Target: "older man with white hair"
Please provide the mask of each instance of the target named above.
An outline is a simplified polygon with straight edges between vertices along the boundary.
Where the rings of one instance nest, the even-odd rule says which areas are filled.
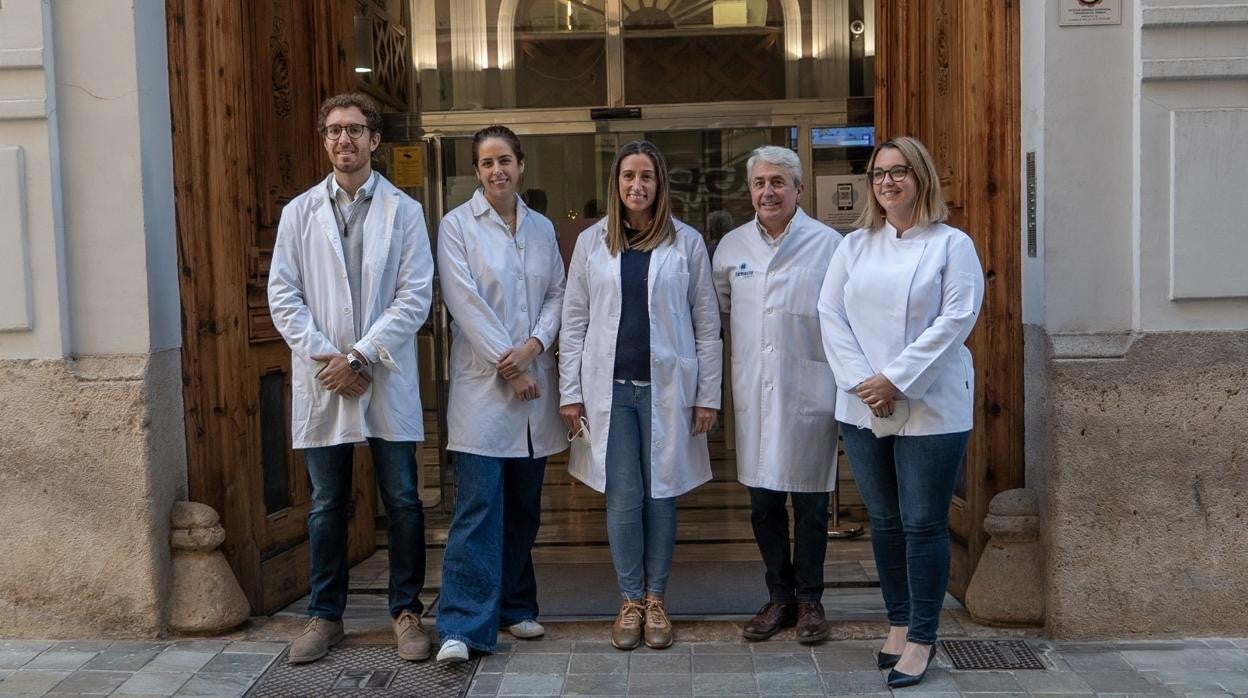
[[[743,629],[744,638],[764,641],[786,627],[797,626],[796,637],[800,643],[815,643],[827,637],[828,627],[822,605],[829,494],[836,482],[837,430],[834,414],[836,386],[824,353],[817,304],[822,281],[841,234],[805,214],[798,205],[803,191],[801,161],[792,150],[768,145],[755,150],[746,165],[755,218],[728,233],[718,245],[713,259],[713,275],[722,313],[726,314],[732,340],[732,392],[735,406],[738,478],[750,491],[752,528],[765,565],[770,600]],[[793,539],[790,553],[789,518],[785,502],[791,498],[793,510]]]

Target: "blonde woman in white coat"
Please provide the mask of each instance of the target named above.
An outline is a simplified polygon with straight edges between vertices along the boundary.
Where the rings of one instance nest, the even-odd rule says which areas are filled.
[[[720,403],[722,361],[719,312],[705,243],[698,232],[671,217],[667,167],[659,150],[647,141],[627,143],[616,155],[609,180],[608,217],[580,234],[571,262],[560,337],[561,413],[571,432],[589,440],[588,449],[574,449],[570,473],[606,496],[608,536],[623,601],[612,631],[612,643],[620,649],[669,647],[675,638],[663,601],[676,535],[676,497],[712,478],[705,434],[713,426]]]
[[[470,200],[445,215],[439,228],[438,265],[444,300],[452,316],[451,378],[447,425],[457,482],[455,511],[447,541],[437,619],[441,647],[438,662],[466,661],[470,649],[493,652],[500,626],[519,638],[536,638],[545,632],[539,623],[531,550],[539,528],[542,484],[547,457],[568,447],[558,410],[557,371],[552,346],[559,330],[565,273],[552,222],[523,204],[516,190],[525,165],[520,140],[505,126],[493,126],[477,132],[472,143],[473,167],[481,185]]]
[[[858,222],[862,227],[846,237],[834,253],[822,288],[819,305],[825,349],[839,388],[836,412],[853,472],[870,517],[873,549],[890,625],[889,635],[878,657],[879,668],[892,668],[887,684],[894,689],[920,683],[935,652],[939,615],[949,572],[948,510],[973,421],[974,390],[971,354],[964,344],[978,317],[984,291],[982,269],[970,237],[942,222],[948,215],[935,166],[925,147],[916,139],[900,136],[878,144],[870,159],[871,201]]]

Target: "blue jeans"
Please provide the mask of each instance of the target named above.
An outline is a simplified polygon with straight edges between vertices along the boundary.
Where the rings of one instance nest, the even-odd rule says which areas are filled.
[[[348,509],[352,500],[352,458],[354,443],[306,449],[304,453],[312,490],[312,503],[308,519],[311,560],[309,616],[340,621],[346,606],[348,587]],[[369,438],[373,467],[389,523],[389,612],[395,618],[405,609],[420,614],[422,605],[418,597],[424,585],[425,569],[424,514],[419,496],[413,442],[395,442]]]
[[[950,558],[948,514],[960,465],[965,454],[969,432],[922,436],[896,436],[877,438],[871,430],[841,423],[841,432],[857,486],[866,506],[871,526],[871,540],[890,626],[908,626],[907,640],[932,645],[937,639],[939,616],[948,581]]]
[[[440,640],[456,639],[479,651],[491,652],[496,648],[498,628],[537,618],[538,612],[537,591],[531,552],[540,525],[541,497],[546,458],[500,458],[455,452],[453,456],[457,481],[455,510],[446,545],[442,589],[438,602],[437,623]]]
[[[676,498],[652,498],[651,493],[651,386],[613,383],[613,398],[606,457],[607,532],[620,591],[627,599],[640,600],[645,593],[663,597],[671,565],[676,535]]]

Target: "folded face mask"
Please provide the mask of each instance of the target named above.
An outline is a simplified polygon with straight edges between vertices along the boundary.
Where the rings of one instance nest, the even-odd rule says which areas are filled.
[[[579,428],[575,431],[570,431],[567,435],[567,439],[570,443],[579,438],[584,440],[584,442],[589,443],[590,441],[590,435],[588,423],[586,417],[583,416],[579,418]]]

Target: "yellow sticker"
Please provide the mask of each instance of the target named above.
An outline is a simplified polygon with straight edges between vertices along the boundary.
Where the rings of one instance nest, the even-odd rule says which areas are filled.
[[[424,179],[423,162],[423,146],[395,146],[393,150],[392,158],[393,162],[393,183],[397,186],[405,188],[413,188],[422,187]]]

